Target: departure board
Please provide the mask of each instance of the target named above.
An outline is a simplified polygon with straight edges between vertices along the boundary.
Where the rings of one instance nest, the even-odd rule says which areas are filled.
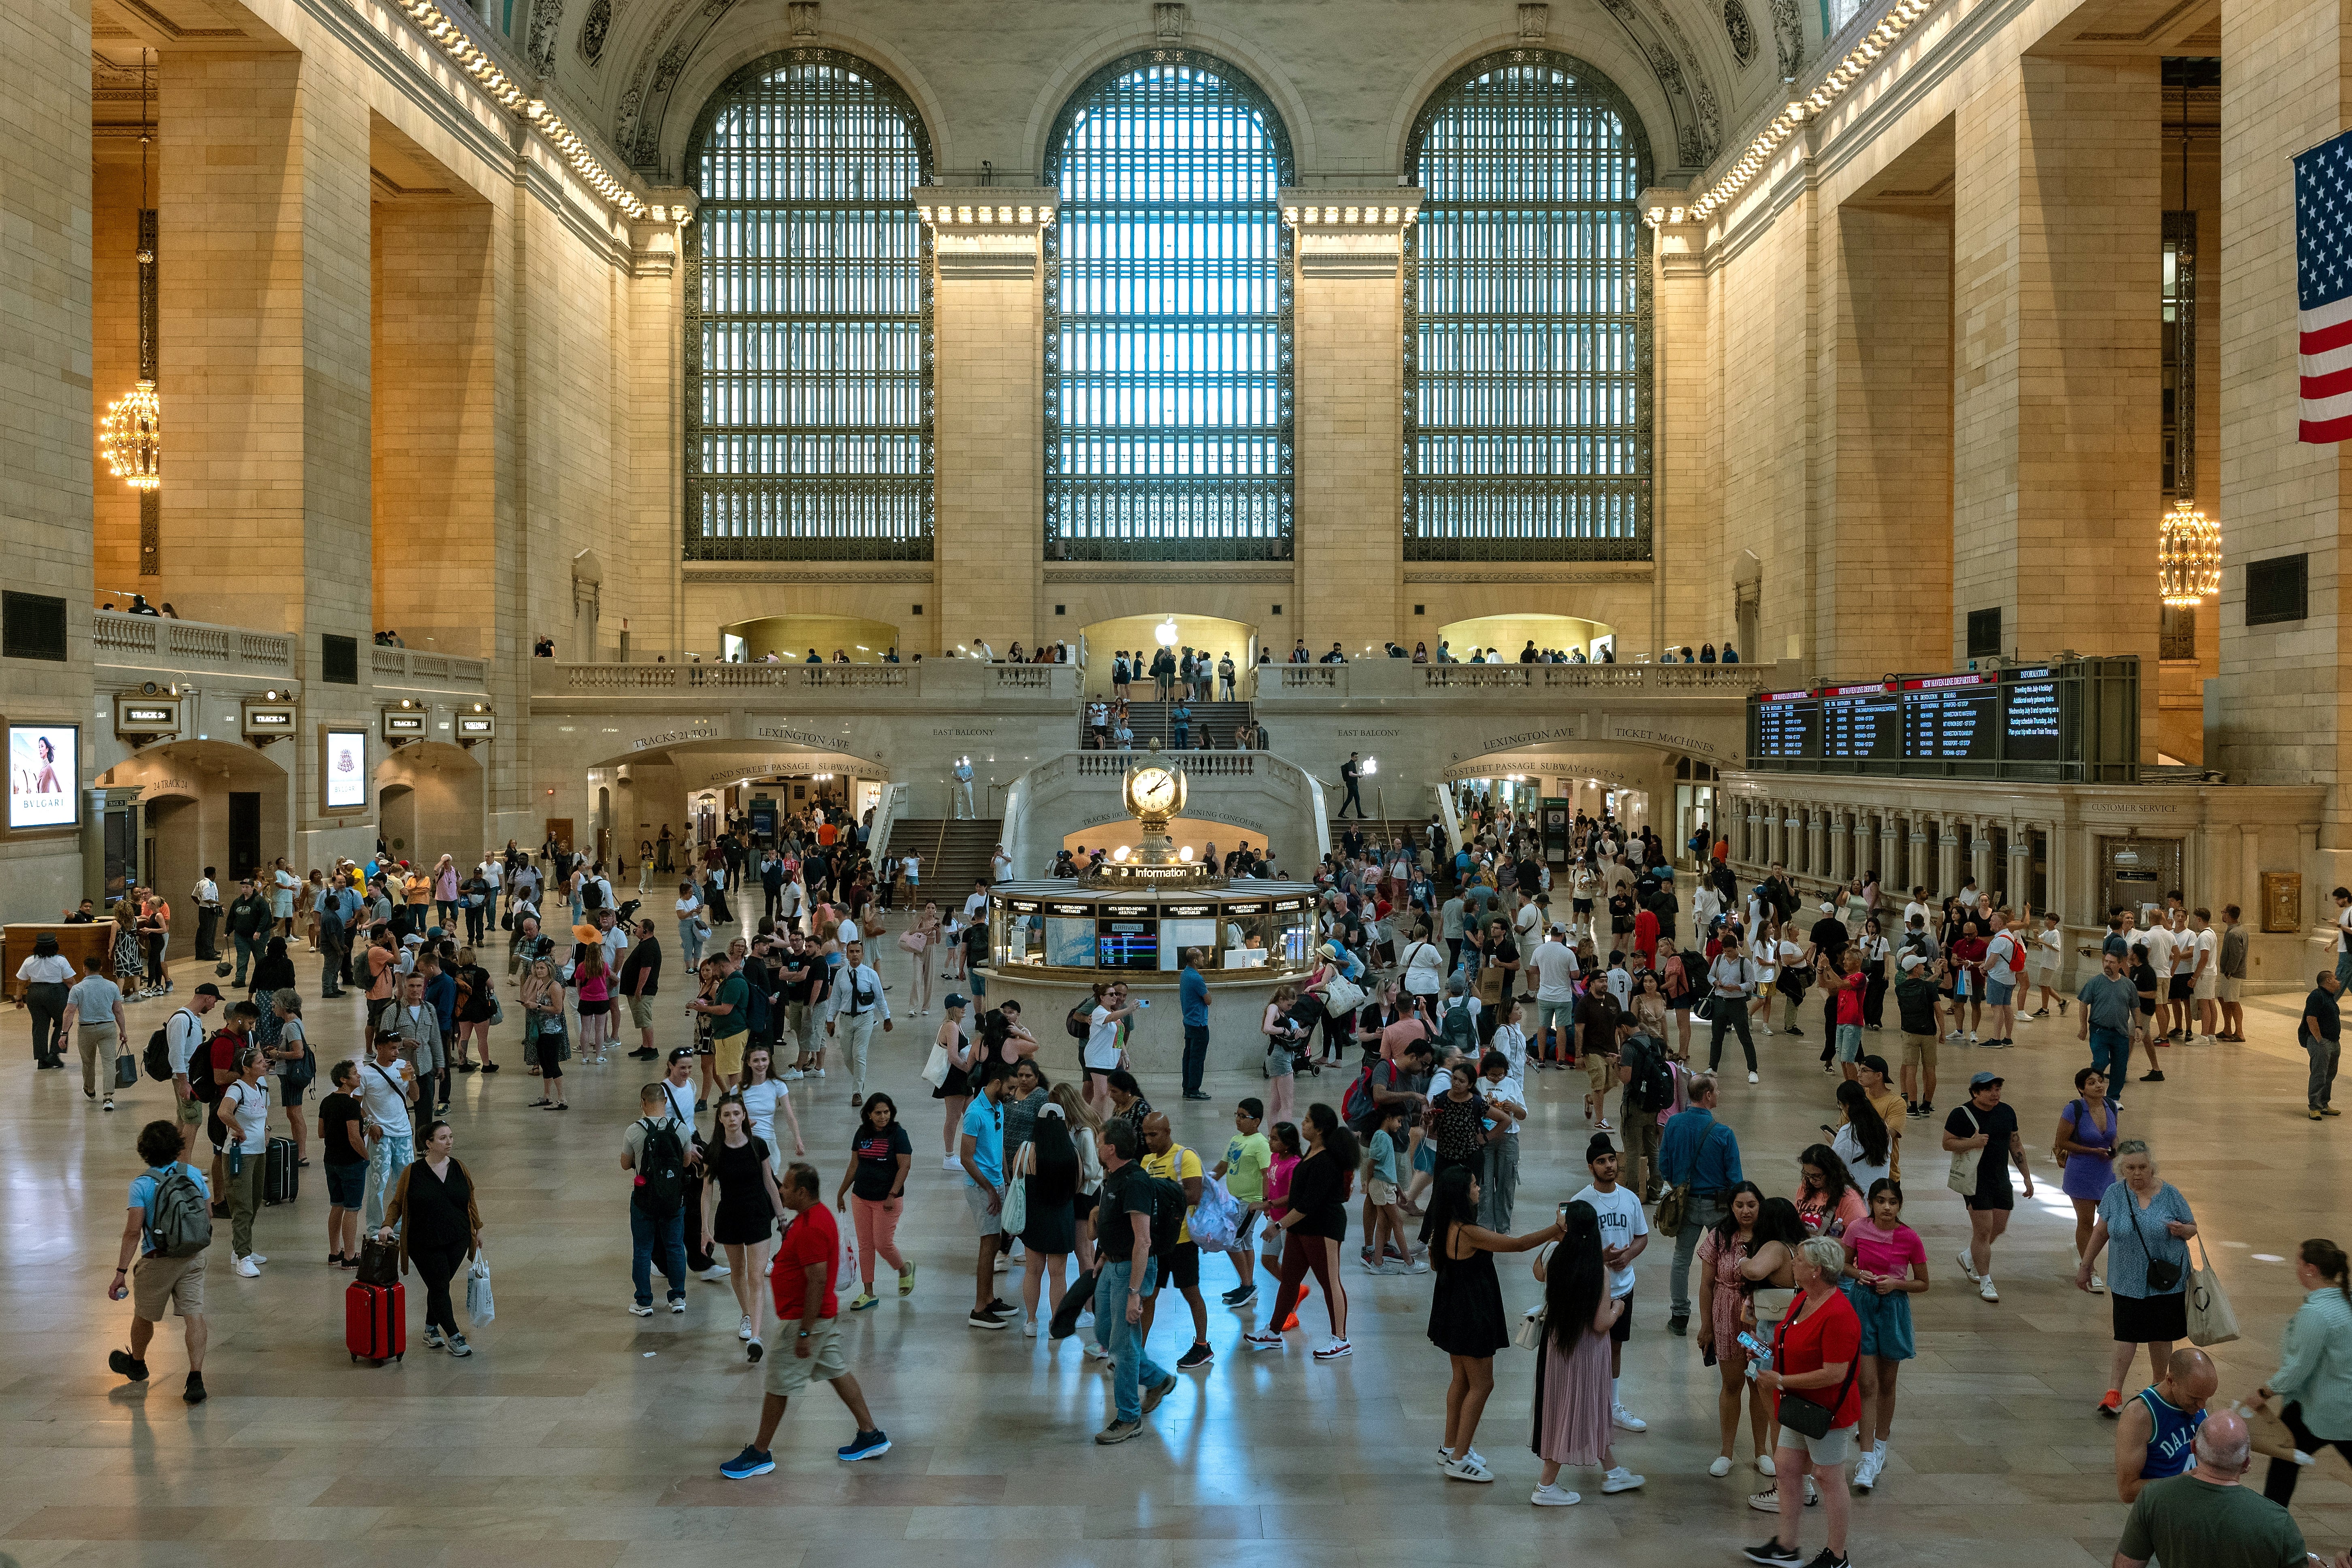
[[[2063,759],[2064,719],[2061,683],[2054,669],[2044,667],[2005,673],[2002,688],[2002,722],[2001,749],[2004,759],[2014,762],[2057,763]]]
[[[1907,760],[1990,762],[1995,760],[2000,698],[1998,672],[1906,679],[1902,683],[1904,754]]]
[[[2127,658],[2080,658],[2036,667],[1989,666],[1963,672],[1886,676],[1878,680],[1757,694],[1750,699],[1748,766],[1757,771],[2114,783],[2137,782],[2139,763],[2138,660]]]
[[[1822,688],[1817,693],[1821,700],[1821,756],[1826,761],[1898,761],[1902,755],[1902,703],[1894,682],[1876,683]]]
[[[1752,755],[1791,760],[1811,758],[1819,753],[1821,707],[1809,690],[1762,694],[1751,708]]]

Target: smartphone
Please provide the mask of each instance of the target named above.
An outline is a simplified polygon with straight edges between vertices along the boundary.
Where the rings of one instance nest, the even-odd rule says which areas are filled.
[[[1769,1363],[1773,1353],[1769,1346],[1756,1338],[1752,1332],[1743,1331],[1737,1337],[1738,1342],[1748,1351],[1751,1357],[1760,1363]]]
[[[1151,1005],[1150,998],[1139,998],[1138,1004],[1140,1008],[1148,1009]]]

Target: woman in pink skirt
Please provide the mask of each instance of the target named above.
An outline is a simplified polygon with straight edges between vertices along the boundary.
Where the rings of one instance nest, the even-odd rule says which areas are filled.
[[[1596,1467],[1612,1472],[1610,1331],[1625,1304],[1609,1294],[1596,1213],[1589,1204],[1572,1201],[1560,1208],[1563,1238],[1549,1256],[1537,1258],[1533,1272],[1546,1286],[1544,1331],[1539,1343],[1532,1447],[1542,1461],[1541,1482],[1529,1499],[1536,1506],[1564,1507],[1579,1503],[1580,1495],[1556,1485],[1562,1466]]]

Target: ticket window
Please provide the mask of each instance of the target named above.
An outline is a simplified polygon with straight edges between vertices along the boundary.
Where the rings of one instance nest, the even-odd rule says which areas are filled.
[[[1017,965],[1041,966],[1045,961],[1045,928],[1040,902],[1034,900],[1002,900],[991,901],[992,949],[994,965],[1000,970]]]

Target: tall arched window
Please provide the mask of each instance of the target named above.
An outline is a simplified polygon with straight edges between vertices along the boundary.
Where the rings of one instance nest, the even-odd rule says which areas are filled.
[[[1651,335],[1647,235],[1636,207],[1651,163],[1639,119],[1614,86],[1580,60],[1532,48],[1486,58],[1458,71],[1426,103],[1414,128],[1409,164],[1425,194],[1417,223],[1408,230],[1405,335],[1404,555],[1420,560],[1648,559],[1651,552]]]
[[[1048,559],[1285,559],[1290,555],[1293,468],[1289,237],[1279,217],[1278,192],[1293,176],[1287,132],[1262,93],[1230,65],[1185,50],[1156,50],[1102,69],[1065,105],[1048,145],[1047,183],[1059,191],[1060,220],[1046,231],[1045,546]]]
[[[920,118],[903,91],[866,62],[825,49],[797,49],[767,58],[737,73],[705,108],[688,147],[687,179],[702,199],[687,236],[684,555],[689,559],[929,559],[932,535],[931,332],[925,233],[908,193],[928,175],[930,146]]]

